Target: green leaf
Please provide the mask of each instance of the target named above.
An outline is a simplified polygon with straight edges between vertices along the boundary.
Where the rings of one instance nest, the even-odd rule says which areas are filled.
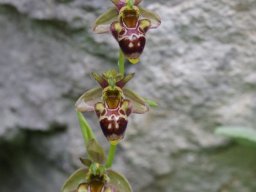
[[[88,174],[88,169],[82,168],[80,169],[79,169],[75,172],[67,179],[62,188],[61,192],[72,192],[76,190],[78,186],[82,183],[85,183],[86,182],[87,172]]]
[[[112,170],[108,170],[107,173],[107,174],[110,179],[109,184],[114,186],[116,188],[118,192],[132,192],[132,189],[128,181],[124,176],[119,173],[116,172]]]
[[[86,146],[87,152],[90,159],[91,160],[94,162],[101,164],[104,164],[106,160],[106,158],[104,150],[98,142],[94,139],[90,139],[87,143]]]
[[[215,131],[216,134],[226,136],[231,138],[237,141],[242,144],[249,145],[251,145],[256,146],[256,130],[250,128],[240,127],[217,127]]]
[[[77,114],[81,130],[86,144],[87,144],[87,142],[91,139],[95,139],[94,133],[93,133],[91,128],[90,127],[88,123],[84,117],[82,113],[78,112],[77,113]]]

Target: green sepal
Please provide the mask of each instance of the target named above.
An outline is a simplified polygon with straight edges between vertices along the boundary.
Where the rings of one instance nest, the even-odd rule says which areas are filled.
[[[76,190],[78,186],[82,183],[85,183],[86,182],[86,178],[89,170],[86,168],[81,168],[79,169],[72,174],[65,182],[61,190],[61,192],[72,192]]]
[[[78,99],[75,104],[76,110],[77,111],[81,112],[94,111],[94,104],[98,102],[102,95],[102,88],[98,87],[97,87],[89,90],[82,94]]]
[[[132,103],[132,112],[135,113],[141,114],[146,113],[149,109],[147,104],[144,98],[143,98],[131,90],[126,88],[125,89],[124,87],[123,92],[126,98],[127,97]]]
[[[161,18],[155,13],[147,9],[140,7],[139,6],[140,13],[144,18],[150,20],[151,23],[150,28],[157,28],[161,23]]]
[[[245,145],[253,146],[256,147],[256,130],[250,128],[240,127],[228,127],[222,126],[224,127],[220,127],[216,128],[215,133],[216,134],[225,136],[229,137],[233,139],[239,143]]]
[[[112,170],[107,170],[107,175],[109,178],[110,179],[108,183],[109,185],[113,185],[117,190],[119,192],[131,192],[133,191],[127,179],[121,174]]]
[[[145,103],[145,102],[144,98],[143,98],[133,91],[129,89],[125,88],[123,90],[125,96],[137,103],[140,103],[138,104],[144,105]]]
[[[118,10],[114,7],[112,8],[111,8],[107,11],[98,17],[95,22],[93,27],[93,31],[97,33],[104,33],[109,32],[110,28],[110,24],[114,21],[117,20],[118,14]]]
[[[145,98],[144,97],[145,102],[151,107],[157,107],[158,105],[156,101]]]
[[[94,139],[91,139],[87,142],[86,147],[87,153],[89,157],[89,159],[93,162],[99,163],[100,164],[104,164],[106,160],[106,158],[104,150],[98,142]]]

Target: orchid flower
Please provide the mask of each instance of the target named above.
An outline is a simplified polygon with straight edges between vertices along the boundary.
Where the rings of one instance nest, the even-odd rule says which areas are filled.
[[[134,74],[130,74],[123,76],[114,70],[110,70],[100,75],[96,73],[92,73],[92,75],[97,82],[98,82],[100,86],[89,90],[82,95],[76,102],[76,107],[77,111],[82,112],[91,111],[95,111],[98,117],[101,128],[104,134],[111,144],[116,144],[123,139],[126,129],[128,121],[128,116],[132,113],[137,113],[141,114],[148,111],[148,107],[145,100],[130,89],[124,88],[127,82],[133,78]]]
[[[139,58],[144,49],[146,41],[145,35],[149,29],[156,28],[160,25],[161,21],[160,17],[153,12],[147,9],[140,7],[139,4],[142,0],[112,0],[115,7],[111,8],[96,19],[93,29],[96,33],[104,33],[111,32],[112,34],[119,44],[120,47],[125,56],[130,62],[134,64],[139,62]],[[133,1],[133,3],[129,2]]]
[[[83,167],[74,172],[66,181],[63,186],[61,192],[132,192],[131,186],[128,181],[124,176],[117,172],[110,169],[106,170],[106,168],[96,160],[100,157],[101,161],[103,161],[103,164],[105,160],[102,155],[105,155],[98,150],[103,151],[103,149],[101,146],[97,146],[97,148],[95,148],[91,151],[87,152],[95,157],[94,158],[86,159],[80,158],[81,162],[86,167]],[[94,143],[95,141],[90,140]]]

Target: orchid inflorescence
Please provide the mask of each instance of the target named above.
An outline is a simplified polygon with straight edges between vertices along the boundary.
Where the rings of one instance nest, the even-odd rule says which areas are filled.
[[[79,158],[85,167],[78,170],[69,177],[63,186],[62,192],[132,192],[131,186],[124,176],[110,169],[114,157],[117,144],[124,138],[128,122],[128,118],[132,113],[141,114],[145,113],[149,110],[149,106],[156,106],[155,102],[140,96],[133,91],[125,87],[128,82],[134,77],[135,73],[125,74],[124,67],[124,57],[133,64],[137,63],[146,43],[146,39],[145,35],[148,30],[152,28],[157,28],[161,22],[159,16],[149,10],[143,8],[138,4],[143,0],[111,0],[115,6],[104,13],[96,20],[93,29],[96,33],[103,33],[110,32],[117,41],[120,47],[120,52],[118,64],[119,71],[112,69],[100,74],[95,72],[91,73],[92,76],[100,86],[91,89],[87,91],[78,98],[75,105],[82,133],[86,144],[87,158]],[[97,141],[93,133],[82,112],[94,112],[98,118],[100,126],[104,135],[110,143],[109,153],[107,159],[102,147]]]

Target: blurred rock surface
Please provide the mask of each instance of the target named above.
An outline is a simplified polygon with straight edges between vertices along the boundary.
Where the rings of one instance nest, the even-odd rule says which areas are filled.
[[[136,90],[139,94],[158,101],[159,107],[153,109],[145,115],[133,115],[128,126],[126,138],[119,147],[114,167],[126,175],[134,187],[134,191],[160,192],[227,192],[249,192],[256,191],[256,169],[255,165],[256,157],[255,150],[230,144],[224,139],[213,135],[214,128],[219,125],[236,125],[256,127],[256,64],[256,0],[209,0],[155,1],[143,1],[143,5],[159,13],[162,19],[161,27],[148,33],[148,41],[140,64],[126,67],[129,72],[136,71],[136,76],[128,86]],[[74,103],[80,94],[96,85],[89,75],[93,71],[101,72],[116,66],[118,48],[114,39],[107,35],[97,35],[92,33],[90,28],[95,18],[112,4],[109,0],[0,0],[0,121],[0,191],[27,192],[57,192],[68,175],[81,165],[77,159],[84,154],[84,148],[74,109]],[[86,114],[100,141],[107,147],[107,143],[103,137],[94,114]]]

